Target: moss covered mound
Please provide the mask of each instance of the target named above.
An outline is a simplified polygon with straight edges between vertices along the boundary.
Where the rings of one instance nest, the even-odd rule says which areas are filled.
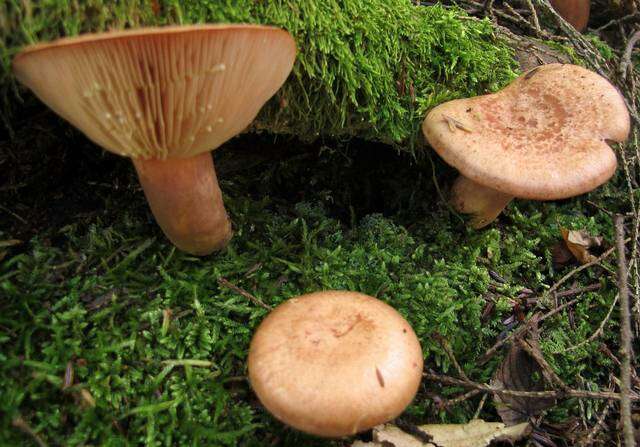
[[[25,2],[11,1],[0,7],[0,51],[3,69],[0,75],[5,121],[10,127],[15,115],[24,112],[17,98],[18,91],[10,75],[10,61],[23,45],[82,33],[149,25],[209,22],[249,22],[275,25],[289,30],[297,39],[299,56],[290,79],[259,116],[254,127],[271,132],[291,134],[306,140],[329,136],[339,138],[357,136],[365,139],[386,142],[413,151],[420,140],[419,124],[427,109],[444,101],[459,97],[479,94],[498,88],[513,77],[515,64],[510,49],[494,36],[491,24],[487,21],[465,20],[465,12],[441,7],[417,7],[409,0],[307,0],[298,2],[245,0],[123,1],[96,0],[89,2],[73,2],[65,0],[50,0],[45,2]]]
[[[32,160],[27,182],[0,192],[0,203],[9,211],[0,227],[0,446],[33,445],[31,436],[21,431],[28,427],[48,445],[247,446],[348,446],[350,440],[333,442],[307,437],[280,424],[259,405],[246,379],[246,358],[251,335],[267,311],[218,281],[223,278],[272,306],[301,293],[325,289],[350,289],[379,297],[402,313],[413,326],[423,346],[426,367],[442,373],[457,374],[433,334],[444,336],[470,378],[487,383],[501,360],[500,353],[484,366],[477,361],[487,349],[517,323],[516,313],[536,311],[518,296],[524,286],[540,294],[576,265],[553,266],[551,251],[560,238],[560,226],[604,236],[608,248],[613,238],[609,215],[581,199],[555,203],[514,202],[496,224],[484,231],[471,231],[434,196],[429,161],[412,165],[408,154],[397,156],[385,146],[352,142],[350,152],[336,145],[305,147],[294,141],[282,141],[278,146],[247,136],[216,152],[216,162],[236,234],[225,252],[199,259],[175,251],[154,222],[129,162],[114,155],[88,150],[91,144],[78,135],[56,127],[47,140],[54,147],[64,146],[55,160]],[[616,296],[615,278],[602,268],[590,268],[576,274],[566,288],[600,284],[598,291],[557,299],[562,303],[578,297],[576,305],[545,321],[540,330],[541,345],[548,362],[570,387],[596,390],[608,386],[610,373],[618,368],[600,347],[605,342],[614,352],[618,335],[616,312],[600,338],[584,343],[599,326]],[[404,417],[413,422],[463,422],[474,416],[481,395],[442,410],[437,401],[464,394],[463,388],[443,387],[425,379],[417,397]],[[587,411],[592,424],[607,402],[567,400],[553,410],[546,420],[563,421]],[[619,190],[604,188],[586,198],[612,211],[622,211]],[[234,161],[241,150],[272,155],[252,165],[237,166]],[[500,420],[489,398],[480,417],[489,420]],[[436,180],[442,185],[449,183],[451,174],[436,164]],[[566,353],[557,353],[583,341],[583,346]],[[615,269],[612,259],[603,268]],[[505,280],[496,282],[492,271]]]

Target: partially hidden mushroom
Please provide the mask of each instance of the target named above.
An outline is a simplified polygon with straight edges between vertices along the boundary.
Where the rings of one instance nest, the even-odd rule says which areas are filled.
[[[232,25],[205,25],[150,28],[85,35],[27,47],[14,58],[13,67],[17,79],[31,89],[42,101],[104,149],[131,158],[154,216],[167,237],[180,249],[196,255],[204,255],[223,247],[232,235],[231,225],[224,207],[210,152],[249,126],[263,105],[282,85],[291,71],[296,55],[296,45],[289,32],[269,26],[236,24]]]
[[[452,204],[458,211],[472,215],[471,226],[481,228],[494,220],[514,197],[538,200],[564,199],[589,192],[605,182],[614,174],[617,163],[615,154],[607,142],[624,142],[630,131],[630,117],[623,98],[614,86],[597,74],[576,65],[550,64],[534,68],[497,93],[472,98],[455,100],[439,105],[429,112],[423,123],[423,133],[430,144],[447,163],[457,168],[461,174],[452,187]]]
[[[564,18],[569,23],[578,31],[583,31],[587,26],[590,14],[590,7],[591,0],[550,0],[551,4],[558,14]]]
[[[324,437],[338,437],[351,435],[397,417],[413,399],[421,382],[423,361],[420,344],[412,328],[398,312],[380,300],[359,293],[343,291],[323,291],[292,298],[279,306],[264,319],[255,333],[250,346],[248,361],[249,378],[253,388],[263,405],[279,420],[301,431]]]

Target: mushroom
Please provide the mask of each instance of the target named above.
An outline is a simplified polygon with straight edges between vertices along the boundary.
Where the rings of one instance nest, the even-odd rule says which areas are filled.
[[[606,141],[624,142],[630,132],[630,118],[623,97],[606,79],[586,69],[575,65],[549,64],[532,69],[497,93],[472,98],[455,100],[439,105],[429,113],[423,123],[423,132],[428,141],[446,162],[458,169],[461,174],[452,186],[452,203],[459,212],[473,214],[472,227],[480,228],[492,222],[513,197],[541,200],[564,199],[591,191],[608,180],[616,170],[616,155]]]
[[[558,13],[561,16],[577,30],[582,31],[585,29],[588,23],[590,12],[590,0],[550,0],[550,2],[553,7]]]
[[[14,58],[13,67],[16,77],[57,113],[82,131],[93,141],[108,151],[131,158],[154,216],[168,238],[180,249],[196,255],[204,255],[223,247],[232,235],[231,225],[225,210],[210,151],[244,130],[253,120],[262,106],[283,84],[291,70],[296,56],[296,45],[291,35],[284,30],[266,26],[235,24],[231,25],[208,25],[150,28],[85,35],[27,47]]]
[[[252,386],[263,405],[279,420],[297,429],[323,437],[339,437],[354,434],[397,417],[413,399],[421,382],[423,361],[420,344],[410,325],[393,308],[379,300],[359,293],[344,291],[322,291],[293,298],[280,305],[265,318],[257,330],[251,342],[248,359],[249,378]]]

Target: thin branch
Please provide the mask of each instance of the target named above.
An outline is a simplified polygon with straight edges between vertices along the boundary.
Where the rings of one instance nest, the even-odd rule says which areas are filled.
[[[590,262],[582,265],[574,269],[565,275],[548,290],[549,291],[544,292],[542,298],[545,298],[549,296],[558,289],[559,286],[563,284],[576,274],[594,265],[599,264],[614,253],[617,247],[612,247],[607,250],[601,255],[597,258]],[[624,241],[626,243],[630,241],[630,237]]]
[[[618,401],[622,399],[619,393],[603,391],[573,390],[574,389],[556,391],[552,390],[548,391],[527,391],[511,390],[496,388],[489,385],[475,382],[469,382],[449,376],[439,375],[425,372],[423,375],[426,379],[446,384],[479,390],[484,392],[508,396],[537,399],[542,398],[579,398],[592,399],[613,400]],[[640,401],[640,396],[633,395],[629,396],[630,400],[636,402]]]
[[[268,305],[256,297],[245,290],[231,283],[223,277],[218,278],[218,283],[222,286],[230,289],[244,297],[248,299],[257,305],[267,310],[271,310],[271,306]]]
[[[620,299],[620,316],[621,346],[620,350],[621,358],[621,387],[620,391],[622,396],[620,417],[623,428],[624,443],[626,447],[635,447],[634,434],[634,430],[631,419],[631,406],[630,402],[631,384],[631,366],[630,361],[632,353],[632,340],[629,305],[628,274],[626,259],[624,237],[624,217],[617,214],[614,218],[616,245],[618,253],[618,284]]]
[[[456,358],[447,341],[440,335],[440,334],[436,333],[432,335],[439,343],[443,348],[454,366],[459,376],[464,380],[471,382],[471,381],[462,368],[458,362]]]
[[[36,444],[40,447],[47,447],[47,443],[32,429],[22,417],[18,416],[12,420],[11,425],[31,437]]]
[[[592,445],[597,435],[603,427],[604,425],[603,423],[607,416],[611,408],[613,403],[612,401],[608,401],[606,404],[604,409],[597,419],[596,424],[589,433],[588,437],[585,441],[585,445],[588,446]]]
[[[631,65],[631,58],[633,49],[637,43],[640,39],[640,30],[637,30],[629,39],[626,46],[625,50],[621,58],[619,68],[620,75],[624,81],[626,79]]]
[[[477,389],[473,389],[455,398],[446,401],[441,404],[442,408],[447,408],[456,405],[476,396],[483,392]]]
[[[499,340],[481,356],[478,361],[479,365],[483,365],[485,363],[505,344],[511,341],[515,337],[519,336],[531,328],[534,323],[539,323],[559,313],[566,308],[571,306],[579,301],[579,298],[575,298],[555,308],[543,315],[536,314],[526,321],[525,324],[516,329],[516,330],[507,336]],[[589,288],[587,287],[580,289],[574,289],[577,293],[581,293]]]
[[[619,298],[619,294],[617,294],[607,313],[605,317],[602,321],[598,328],[591,336],[577,344],[568,347],[559,351],[553,352],[554,355],[561,354],[575,350],[593,341],[604,333],[604,328],[606,324],[609,320],[617,303]]]

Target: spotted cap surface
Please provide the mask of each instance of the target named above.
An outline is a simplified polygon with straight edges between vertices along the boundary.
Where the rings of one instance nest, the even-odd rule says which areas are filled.
[[[604,77],[578,66],[561,64],[549,64],[532,69],[495,94],[451,101],[438,106],[429,113],[423,123],[423,132],[430,144],[447,163],[455,167],[466,177],[485,186],[516,197],[541,200],[562,199],[585,193],[607,181],[616,169],[616,157],[607,140],[621,142],[627,139],[630,129],[630,118],[622,96]]]

